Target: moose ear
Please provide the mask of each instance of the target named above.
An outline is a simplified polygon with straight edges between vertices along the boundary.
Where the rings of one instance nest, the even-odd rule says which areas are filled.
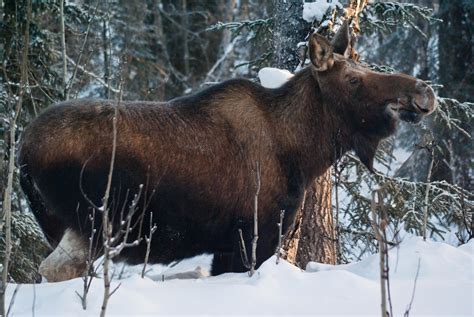
[[[351,50],[351,40],[349,28],[350,20],[345,20],[334,37],[331,43],[334,49],[334,53],[340,54],[346,56],[344,57],[349,57]]]
[[[312,34],[309,40],[309,53],[311,62],[317,71],[325,71],[329,69],[333,66],[334,62],[333,52],[333,48],[331,44],[327,39],[320,35],[315,33],[316,34]]]

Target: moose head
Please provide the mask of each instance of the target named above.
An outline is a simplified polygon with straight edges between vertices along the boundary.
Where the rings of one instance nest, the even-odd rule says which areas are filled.
[[[417,124],[425,116],[433,112],[436,107],[436,98],[433,89],[422,81],[404,74],[391,74],[375,72],[348,57],[351,48],[348,22],[345,22],[331,42],[318,34],[313,34],[309,41],[309,50],[312,74],[317,81],[324,102],[334,107],[336,112],[343,116],[347,134],[351,136],[352,144],[348,146],[354,150],[364,164],[371,170],[376,148],[380,140],[394,133],[397,121],[401,120]]]

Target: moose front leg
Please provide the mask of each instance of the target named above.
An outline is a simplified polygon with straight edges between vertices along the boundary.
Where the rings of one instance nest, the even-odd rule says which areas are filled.
[[[212,264],[212,274],[213,276],[229,272],[245,272],[249,270],[248,263],[244,263],[245,259],[245,255],[243,254],[246,250],[248,261],[251,260],[251,251],[252,227],[252,223],[243,219],[238,219],[233,227],[232,225],[231,236],[231,240],[226,250],[214,253],[214,256]],[[245,249],[242,244],[242,239],[245,246]]]

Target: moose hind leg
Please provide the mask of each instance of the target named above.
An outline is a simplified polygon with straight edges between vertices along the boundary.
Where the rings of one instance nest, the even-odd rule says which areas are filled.
[[[39,273],[50,282],[58,282],[83,276],[86,272],[86,262],[88,255],[88,247],[83,237],[72,229],[67,229],[64,234],[61,240],[54,251],[44,260],[42,262],[39,268]]]

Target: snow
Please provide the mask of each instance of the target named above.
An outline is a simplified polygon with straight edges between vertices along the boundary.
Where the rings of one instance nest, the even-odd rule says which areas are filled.
[[[328,11],[328,10],[332,10],[336,8],[342,8],[342,5],[336,0],[331,1],[325,0],[317,0],[314,2],[305,2],[303,9],[303,19],[308,22],[312,23],[315,19],[317,22],[321,22],[324,16]]]
[[[269,88],[277,88],[283,85],[287,81],[294,76],[292,73],[286,70],[276,68],[266,67],[258,71],[258,76],[260,80],[262,86]]]
[[[108,315],[127,315],[136,316],[144,314],[157,315],[230,315],[264,314],[269,315],[295,315],[300,314],[342,316],[356,315],[363,316],[380,316],[379,276],[378,263],[379,256],[375,254],[360,262],[343,265],[325,265],[311,262],[305,272],[282,260],[277,266],[274,257],[263,263],[254,276],[250,277],[245,273],[231,273],[199,279],[155,281],[148,277],[142,279],[138,273],[138,266],[127,269],[121,280],[114,280],[112,287],[120,286],[109,302]],[[473,316],[474,262],[474,241],[456,248],[441,242],[424,241],[419,237],[405,238],[398,248],[391,249],[389,254],[391,293],[395,315],[402,316],[412,296],[413,285],[419,262],[419,272],[410,316]],[[46,283],[34,285],[24,285],[19,289],[12,310],[12,316],[31,316],[33,310],[36,316],[51,316],[55,315],[72,316],[98,315],[102,301],[103,280],[94,278],[88,297],[88,309],[83,311],[77,293],[82,293],[82,280],[78,279],[57,283]],[[183,270],[193,269],[198,265],[209,268],[210,256],[200,256],[173,266],[174,273],[180,265]],[[8,285],[7,300],[11,298],[15,285]]]

